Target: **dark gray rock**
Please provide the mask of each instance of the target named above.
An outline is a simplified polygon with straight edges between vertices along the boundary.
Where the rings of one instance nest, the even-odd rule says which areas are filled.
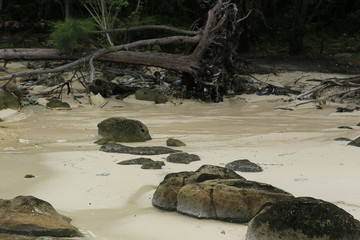
[[[49,203],[40,199],[30,196],[18,196],[11,200],[4,200],[0,199],[0,233],[5,234],[25,235],[38,236],[63,237],[81,237],[82,235],[79,230],[70,224],[71,219],[58,213]],[[12,239],[21,239],[21,237],[15,237]]]
[[[360,147],[360,137],[357,138],[349,143],[348,144],[348,145]]]
[[[180,150],[176,150],[169,148],[160,146],[144,147],[131,147],[119,144],[111,143],[110,144],[106,144],[102,146],[101,145],[100,151],[108,152],[123,153],[137,155],[157,155],[173,153],[181,152]]]
[[[249,222],[246,238],[248,240],[292,240],[296,239],[307,240],[322,240],[326,239],[337,240],[360,240],[360,222],[354,218],[347,212],[331,203],[322,200],[306,197],[301,197],[276,203],[271,206],[265,208],[254,218]]]
[[[342,137],[340,137],[333,140],[338,141],[351,141],[353,140],[348,138]]]
[[[180,152],[182,153],[174,153],[169,155],[166,159],[166,161],[174,163],[189,164],[191,162],[196,161],[200,161],[200,157],[198,155],[186,153]]]
[[[246,179],[239,175],[234,171],[230,169],[218,166],[212,165],[203,165],[184,180],[186,184],[198,183],[203,182],[208,180],[221,179],[239,179],[244,180]]]
[[[340,126],[337,128],[342,129],[351,129],[349,130],[354,129],[352,127],[348,126]]]
[[[225,165],[227,166],[224,167],[231,169],[235,171],[248,172],[262,172],[263,170],[260,166],[246,159],[242,159],[240,160],[236,160]]]
[[[267,184],[239,179],[218,179],[214,180],[210,180],[199,183],[188,184],[180,189],[177,196],[177,211],[184,214],[199,218],[216,219],[226,221],[243,223],[247,222],[251,219],[258,213],[265,203],[273,203],[291,198],[295,198],[291,194]]]
[[[142,89],[138,89],[135,93],[135,97],[137,100],[141,100],[150,101],[154,102],[158,104],[167,102],[169,98],[168,94],[164,91],[160,89],[156,89],[144,88]]]
[[[52,109],[65,110],[69,110],[71,109],[70,105],[66,102],[63,102],[59,100],[55,99],[51,100],[46,104],[46,107]]]
[[[163,166],[166,164],[162,161],[155,161],[151,162],[148,162],[143,164],[141,168],[144,169],[162,169],[162,165]]]
[[[98,135],[109,138],[117,142],[144,142],[152,139],[151,138],[148,129],[143,123],[137,120],[129,119],[118,117],[112,117],[114,118],[109,118],[103,121],[98,124]]]
[[[167,139],[166,144],[168,146],[176,146],[174,147],[186,146],[186,144],[181,141],[177,139],[172,138],[168,138],[170,139]]]
[[[164,180],[160,183],[155,192],[152,199],[152,204],[156,207],[164,210],[171,211],[175,211],[177,207],[177,195],[179,190],[185,185],[194,183],[201,182],[211,179],[239,179],[246,180],[232,170],[222,167],[211,165],[204,165],[195,171],[187,172],[171,173],[165,176]]]
[[[116,164],[120,165],[141,165],[154,162],[155,161],[149,158],[140,157],[142,158],[138,158],[127,160],[122,161]]]

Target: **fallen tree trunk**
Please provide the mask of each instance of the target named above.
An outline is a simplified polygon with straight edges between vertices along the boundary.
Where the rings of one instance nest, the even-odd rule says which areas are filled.
[[[221,75],[226,68],[222,66],[214,67],[214,59],[221,59],[228,56],[214,56],[210,54],[210,61],[206,59],[206,54],[213,45],[218,48],[222,46],[221,41],[226,41],[226,30],[223,29],[228,16],[228,10],[231,6],[232,14],[236,13],[236,8],[234,4],[224,3],[220,0],[213,8],[208,11],[208,17],[204,29],[200,32],[182,32],[188,36],[174,36],[161,38],[140,40],[135,42],[115,46],[111,49],[100,49],[88,55],[80,56],[68,56],[60,54],[56,49],[4,49],[0,50],[0,58],[6,61],[13,60],[76,60],[59,67],[51,69],[37,69],[33,71],[17,72],[0,77],[0,80],[10,80],[17,77],[38,74],[57,73],[84,63],[89,63],[90,69],[90,83],[94,80],[95,70],[93,62],[95,60],[155,66],[187,73],[194,78],[194,83],[199,84],[213,86],[217,92],[222,80]],[[186,44],[193,44],[194,48],[193,53],[187,54],[177,54],[146,52],[141,52],[129,51],[132,49],[144,46],[162,45],[169,44]],[[227,55],[223,50],[210,51],[217,54]],[[221,61],[217,61],[216,64],[226,64]],[[223,30],[220,36],[218,34],[220,30]],[[216,38],[220,41],[215,43]],[[170,31],[175,29],[166,29]],[[165,28],[161,26],[159,29]]]

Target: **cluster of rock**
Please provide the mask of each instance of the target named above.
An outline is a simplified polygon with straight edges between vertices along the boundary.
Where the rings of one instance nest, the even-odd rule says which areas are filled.
[[[248,223],[247,240],[274,240],[281,239],[290,240],[294,239],[311,240],[333,239],[338,240],[360,240],[360,222],[352,217],[349,213],[328,202],[308,197],[295,198],[292,194],[268,184],[247,180],[234,171],[253,172],[261,172],[262,168],[246,159],[241,159],[229,163],[224,167],[205,165],[195,171],[173,173],[167,174],[156,190],[152,199],[152,204],[159,209],[170,211],[176,211],[183,214],[199,218],[212,219],[240,223]],[[171,154],[165,159],[169,162],[176,162],[187,163],[200,160],[198,156],[165,147],[130,147],[114,143],[102,145],[101,151],[127,153],[140,155]],[[142,157],[121,162],[122,165],[139,164],[144,168],[151,166],[161,167],[164,162]],[[178,142],[171,139],[167,141],[167,145],[177,146]],[[99,134],[107,137],[116,138],[99,129]],[[147,129],[140,133],[149,133]],[[121,119],[111,119],[118,121],[124,121]],[[114,125],[111,129],[117,129]],[[145,137],[143,141],[150,139]]]
[[[100,151],[118,153],[122,153],[136,155],[154,155],[169,154],[166,159],[167,162],[188,164],[194,161],[199,161],[200,157],[194,154],[190,154],[164,146],[154,146],[132,147],[117,143],[115,142],[144,142],[152,139],[146,126],[138,120],[129,119],[118,117],[112,117],[114,118],[109,118],[103,121],[98,124],[98,134],[103,137],[96,142],[101,145]],[[162,161],[155,161],[150,158],[145,158],[140,158],[130,159],[117,163],[120,165],[142,165],[142,169],[160,169],[166,164]],[[166,145],[176,147],[186,146],[187,145],[178,139],[170,138],[166,140]]]
[[[82,237],[83,235],[77,228],[70,224],[71,219],[60,214],[47,202],[32,196],[19,196],[9,200],[0,199],[0,239],[34,239],[41,236],[66,238],[75,237]]]
[[[212,219],[241,223],[249,222],[246,240],[271,240],[283,239],[287,240],[300,239],[311,240],[315,239],[360,240],[360,222],[352,217],[349,213],[328,202],[308,197],[295,198],[292,194],[268,184],[246,180],[231,169],[209,165],[205,165],[193,172],[187,172],[171,173],[167,175],[157,188],[152,199],[152,204],[159,209],[170,211],[176,211],[180,213],[199,218]]]

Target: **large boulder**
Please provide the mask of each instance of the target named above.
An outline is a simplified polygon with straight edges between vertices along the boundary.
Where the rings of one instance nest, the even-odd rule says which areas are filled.
[[[114,118],[109,118],[103,121],[98,124],[98,135],[112,139],[117,142],[144,142],[152,139],[151,138],[148,128],[141,122],[137,120],[129,119],[118,117],[112,117]]]
[[[161,146],[156,146],[132,147],[114,143],[109,143],[100,147],[100,151],[108,152],[123,153],[137,155],[157,155],[173,153],[181,152],[180,150],[176,150],[169,148]]]
[[[0,199],[0,233],[9,234],[39,236],[62,237],[81,237],[82,235],[79,230],[70,224],[71,219],[58,213],[49,203],[40,199],[30,196],[18,196],[11,200],[4,200]],[[22,239],[20,238],[12,238],[15,239]]]
[[[246,238],[248,240],[292,240],[296,239],[307,240],[322,240],[326,239],[337,240],[360,240],[360,222],[354,218],[347,212],[331,203],[321,200],[308,197],[301,197],[299,198],[291,199],[277,203],[271,206],[265,208],[254,218],[249,222]]]
[[[180,189],[186,185],[194,183],[201,182],[212,179],[245,179],[233,171],[229,169],[217,166],[211,165],[205,165],[194,171],[183,172],[175,173],[171,173],[165,176],[164,180],[160,183],[155,192],[152,199],[152,204],[156,207],[164,210],[171,211],[175,211],[177,208],[177,202],[178,204],[177,196]]]
[[[19,98],[15,95],[6,91],[5,91],[2,89],[0,89],[0,110],[9,108],[15,110],[19,110],[21,106],[20,103]]]
[[[260,211],[264,204],[269,203],[273,203],[284,200],[294,198],[291,194],[267,184],[257,182],[238,179],[217,179],[215,180],[210,180],[199,183],[189,184],[181,188],[177,195],[177,211],[181,213],[199,218],[205,218],[222,220],[232,222],[237,222],[244,223],[250,220]]]
[[[177,196],[178,192],[185,184],[184,180],[193,174],[193,172],[180,172],[178,173],[171,173],[165,176],[164,180],[159,184],[153,196],[152,201],[153,206],[154,206],[160,209],[168,211],[176,211],[177,205]]]

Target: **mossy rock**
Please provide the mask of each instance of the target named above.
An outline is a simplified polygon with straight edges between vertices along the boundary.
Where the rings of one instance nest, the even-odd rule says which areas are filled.
[[[19,196],[9,200],[0,199],[0,233],[14,235],[13,239],[24,239],[16,235],[58,237],[81,237],[82,235],[78,229],[70,224],[71,219],[60,214],[47,202],[32,196]]]
[[[224,167],[231,169],[235,171],[248,172],[262,172],[263,170],[260,166],[246,159],[242,159],[240,160],[236,160],[225,165],[227,166]]]
[[[166,161],[174,163],[187,164],[188,164],[194,161],[200,161],[200,157],[198,155],[181,152],[179,153],[173,153],[169,155],[166,159]]]
[[[172,138],[168,138],[170,139],[167,139],[166,144],[168,146],[173,146],[178,147],[185,146],[187,145],[183,142],[177,139]]]
[[[268,184],[238,179],[217,179],[215,180],[209,180],[198,183],[189,184],[181,188],[177,195],[177,211],[184,214],[199,218],[206,218],[215,219],[232,222],[244,223],[250,220],[260,211],[264,204],[269,203],[273,203],[293,198],[295,197],[289,193]]]
[[[51,100],[46,104],[46,106],[47,108],[61,110],[69,110],[71,109],[70,105],[66,102],[63,102],[59,100],[55,99]]]
[[[360,222],[344,210],[331,203],[321,200],[308,197],[301,197],[294,199],[278,202],[265,208],[255,217],[249,222],[246,238],[248,240],[291,240],[295,239],[308,240],[322,240],[326,239],[337,240],[360,240]]]
[[[162,169],[162,165],[163,166],[166,164],[162,161],[154,161],[152,162],[145,163],[140,167],[143,169]]]
[[[169,211],[176,211],[178,202],[177,200],[177,196],[180,189],[184,186],[188,184],[198,183],[203,182],[208,180],[219,179],[236,179],[245,180],[245,179],[232,170],[223,167],[212,165],[202,165],[198,170],[189,172],[185,172],[171,173],[166,175],[163,180],[158,186],[153,196],[152,201],[153,206],[157,207],[157,208]]]
[[[13,94],[7,92],[2,89],[0,89],[0,110],[9,108],[15,110],[19,110],[21,107],[20,102],[18,98],[18,97]]]
[[[169,97],[166,93],[165,91],[158,89],[142,88],[144,89],[138,89],[135,93],[135,98],[138,100],[150,101],[154,102],[158,104],[165,103],[168,101]]]
[[[111,139],[116,142],[144,142],[152,139],[150,135],[147,127],[141,122],[137,120],[129,119],[118,117],[112,117],[114,118],[109,118],[103,121],[98,124],[98,135]]]

